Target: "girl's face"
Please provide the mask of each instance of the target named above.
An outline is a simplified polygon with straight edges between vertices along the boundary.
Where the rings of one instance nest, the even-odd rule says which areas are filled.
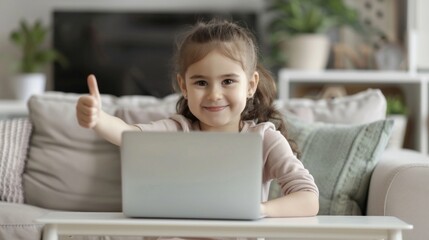
[[[246,105],[247,98],[252,97],[256,90],[259,79],[257,71],[248,79],[240,63],[233,60],[214,50],[201,60],[189,66],[185,74],[185,80],[179,74],[177,77],[182,93],[188,101],[188,105],[191,113],[199,120],[201,131],[215,131],[238,132],[240,128],[240,116]]]

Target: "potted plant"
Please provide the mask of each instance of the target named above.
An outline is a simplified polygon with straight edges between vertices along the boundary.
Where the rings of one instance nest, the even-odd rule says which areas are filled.
[[[350,26],[356,29],[362,29],[358,17],[357,11],[350,8],[341,0],[272,0],[269,6],[268,11],[272,13],[269,28],[271,34],[271,38],[276,54],[275,61],[288,64],[285,65],[290,68],[312,70],[320,70],[326,67],[329,55],[330,43],[329,39],[326,33],[331,28],[345,25]]]
[[[391,136],[388,143],[387,147],[392,148],[402,148],[404,141],[406,133],[407,123],[407,108],[405,102],[402,97],[395,95],[386,97],[387,106],[386,111],[386,118],[394,120],[394,124]]]
[[[20,60],[17,67],[19,73],[12,78],[11,86],[17,99],[26,100],[32,95],[44,92],[46,83],[46,76],[43,72],[45,66],[50,63],[57,60],[63,65],[66,64],[65,60],[60,53],[48,47],[44,46],[45,40],[49,30],[38,20],[31,24],[24,20],[21,20],[19,27],[11,32],[10,37],[11,42],[13,43],[21,49],[21,53]]]

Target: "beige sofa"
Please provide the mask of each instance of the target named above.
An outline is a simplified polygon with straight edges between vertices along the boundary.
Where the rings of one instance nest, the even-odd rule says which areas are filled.
[[[79,95],[54,92],[38,96],[33,96],[29,102],[29,120],[9,120],[0,123],[0,170],[1,190],[0,215],[0,239],[41,239],[43,226],[33,221],[49,211],[59,210],[70,211],[121,211],[121,197],[119,149],[95,135],[92,131],[78,126],[75,117],[75,104]],[[396,216],[413,225],[415,230],[403,232],[404,239],[425,239],[429,234],[429,206],[426,201],[429,197],[429,158],[413,150],[387,149],[380,158],[374,170],[366,193],[366,207],[361,210],[368,215],[389,215]],[[287,114],[293,113],[307,121],[319,121],[342,123],[349,122],[355,124],[376,120],[384,116],[385,102],[380,92],[372,90],[361,95],[334,102],[303,102],[299,100],[292,100],[286,103],[279,102],[279,107]],[[147,122],[167,117],[174,113],[177,96],[170,96],[164,99],[131,96],[118,98],[110,96],[103,96],[103,107],[107,112],[117,115],[129,122]],[[105,236],[93,237],[71,236],[62,236],[63,239],[113,239]],[[123,239],[143,239],[140,237],[128,237]]]

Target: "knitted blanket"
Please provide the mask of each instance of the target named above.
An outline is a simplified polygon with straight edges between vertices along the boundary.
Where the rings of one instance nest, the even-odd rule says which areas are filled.
[[[24,118],[18,119],[0,120],[0,201],[19,203],[24,203],[24,198],[22,182],[22,176],[24,169],[32,126],[29,120]]]

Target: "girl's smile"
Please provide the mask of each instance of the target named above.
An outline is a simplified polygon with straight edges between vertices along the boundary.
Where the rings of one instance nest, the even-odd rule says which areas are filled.
[[[202,107],[205,109],[211,112],[218,112],[223,110],[228,107],[226,106],[205,106],[207,107]]]

